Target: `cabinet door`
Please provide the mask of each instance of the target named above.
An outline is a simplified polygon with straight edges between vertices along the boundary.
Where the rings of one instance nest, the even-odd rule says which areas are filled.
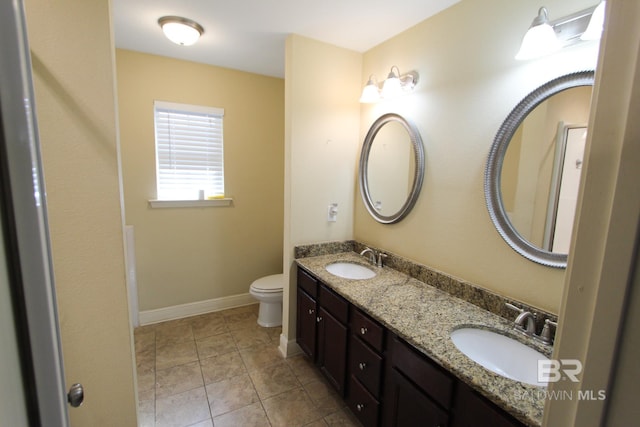
[[[448,416],[446,412],[439,407],[424,393],[394,368],[391,372],[390,379],[390,384],[387,390],[388,395],[385,402],[386,408],[385,425],[396,427],[413,427],[417,426],[426,427],[444,427],[448,425]]]
[[[474,427],[478,425],[496,427],[523,427],[525,426],[504,412],[492,403],[480,396],[465,384],[461,382],[458,385],[455,401],[455,406],[452,417],[453,417],[452,427]]]
[[[298,288],[297,303],[297,329],[296,336],[297,342],[301,348],[312,360],[316,361],[316,324],[317,312],[316,301],[308,295],[300,288]]]
[[[347,342],[348,336],[347,327],[336,319],[320,306],[318,321],[318,365],[327,377],[329,381],[340,394],[344,397],[346,375],[347,355]]]

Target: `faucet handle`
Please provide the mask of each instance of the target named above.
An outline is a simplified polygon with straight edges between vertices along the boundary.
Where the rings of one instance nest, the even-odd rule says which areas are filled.
[[[505,303],[505,305],[506,307],[511,309],[521,314],[525,311],[525,310],[514,305],[510,303]]]
[[[551,327],[552,325],[555,329],[557,326],[557,322],[554,322],[549,319],[545,319],[545,323],[539,337],[539,341],[540,341],[546,344],[552,344],[554,340],[553,338],[554,338],[551,332]]]
[[[382,252],[378,252],[377,259],[377,267],[383,268],[383,259],[388,257],[388,255]]]

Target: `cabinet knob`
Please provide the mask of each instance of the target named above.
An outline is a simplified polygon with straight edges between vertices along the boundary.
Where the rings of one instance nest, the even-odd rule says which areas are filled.
[[[360,403],[356,405],[357,410],[360,412],[365,408],[365,405]]]
[[[311,316],[312,315],[315,313],[315,310],[313,309],[309,309],[308,312]]]
[[[320,316],[318,316],[317,319],[316,319],[318,323],[322,321],[322,317]]]
[[[365,335],[367,332],[367,328],[365,327],[361,327],[360,331],[362,335]]]
[[[366,368],[367,364],[364,362],[360,362],[358,366],[361,371],[362,371]]]

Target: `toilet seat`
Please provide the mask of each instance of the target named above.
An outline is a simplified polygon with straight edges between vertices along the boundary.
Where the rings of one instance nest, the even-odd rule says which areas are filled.
[[[283,274],[276,274],[274,275],[266,276],[258,279],[253,282],[250,287],[255,291],[265,293],[269,293],[282,292],[283,288]]]

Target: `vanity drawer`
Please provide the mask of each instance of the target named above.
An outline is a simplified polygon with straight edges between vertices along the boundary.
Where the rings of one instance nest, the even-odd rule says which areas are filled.
[[[454,378],[441,368],[405,343],[397,339],[393,340],[392,362],[394,367],[408,378],[432,398],[436,402],[446,409],[450,409],[453,395]]]
[[[298,268],[297,281],[298,286],[307,292],[311,297],[316,298],[317,294],[318,281],[313,277],[307,273],[301,268]]]
[[[346,325],[348,319],[348,312],[349,306],[348,302],[325,286],[321,285],[319,288],[319,305],[332,315],[339,321]]]
[[[347,401],[349,407],[353,413],[360,421],[364,427],[373,427],[378,426],[379,422],[380,404],[352,375],[350,379],[349,395]]]
[[[362,383],[373,396],[379,399],[380,397],[381,376],[383,364],[383,358],[372,350],[357,337],[351,334],[350,343],[350,351],[349,362],[350,372],[356,379]]]
[[[379,352],[383,351],[384,333],[384,328],[359,310],[353,310],[351,325],[352,333],[356,335],[366,342]]]

